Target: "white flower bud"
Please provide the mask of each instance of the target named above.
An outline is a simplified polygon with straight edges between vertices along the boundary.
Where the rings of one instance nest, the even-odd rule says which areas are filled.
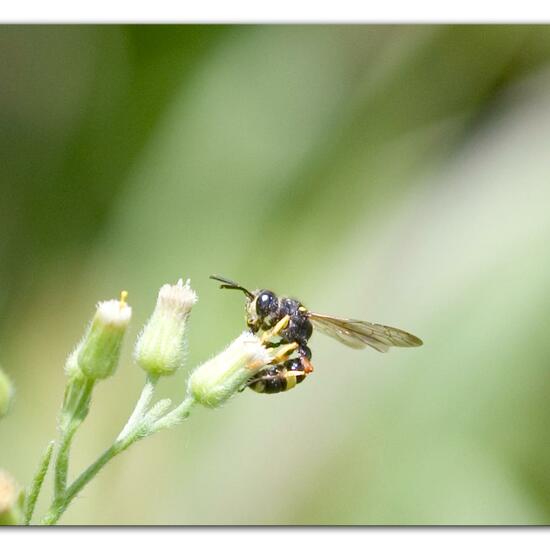
[[[184,364],[186,352],[185,347],[185,333],[188,317],[193,306],[197,300],[196,293],[191,289],[189,279],[185,283],[180,279],[176,285],[167,284],[161,287],[154,312],[138,338],[135,350],[135,358],[140,367],[153,376],[171,375]]]
[[[120,300],[112,300],[101,302],[97,305],[96,313],[87,329],[84,337],[75,350],[67,359],[66,372],[69,376],[73,376],[80,372],[90,379],[104,379],[114,374],[118,364],[123,337],[131,318],[132,311],[130,306],[126,303],[127,293],[123,290]]]
[[[197,368],[192,374],[189,380],[189,391],[196,401],[207,407],[214,408],[220,405],[245,386],[248,381],[263,368],[272,362],[276,354],[281,353],[281,348],[265,348],[259,337],[249,332],[244,332],[222,352]],[[284,346],[292,351],[295,345]]]

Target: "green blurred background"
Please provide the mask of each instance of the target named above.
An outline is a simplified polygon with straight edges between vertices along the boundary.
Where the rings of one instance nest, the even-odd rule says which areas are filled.
[[[321,335],[312,338],[316,373],[296,390],[272,397],[245,391],[219,411],[197,409],[187,424],[144,441],[116,459],[82,493],[61,520],[68,524],[535,524],[550,523],[550,312],[550,26],[359,26],[0,26],[0,361],[15,383],[18,395],[11,414],[0,423],[0,463],[22,483],[28,483],[46,442],[55,436],[56,416],[64,388],[63,364],[98,302],[128,289],[134,316],[118,375],[97,387],[90,416],[75,440],[71,471],[77,474],[113,440],[131,411],[144,379],[130,358],[134,339],[153,307],[160,284],[189,276],[200,297],[190,327],[189,369],[222,348],[244,328],[242,296],[220,292],[207,275],[218,272],[252,287],[265,287],[300,298],[312,310],[400,326],[424,338],[424,348],[383,353],[350,350]],[[160,395],[182,397],[187,372],[162,382]]]

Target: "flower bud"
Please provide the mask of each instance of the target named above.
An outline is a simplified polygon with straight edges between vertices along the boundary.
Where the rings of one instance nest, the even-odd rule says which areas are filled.
[[[244,332],[222,352],[197,368],[192,374],[189,380],[189,391],[198,402],[207,407],[214,408],[220,405],[245,386],[248,381],[264,367],[270,363],[276,355],[284,351],[282,347],[274,348],[266,348],[257,336],[249,332]],[[295,348],[294,344],[285,346],[290,352]]]
[[[23,511],[24,493],[13,478],[6,472],[0,469],[0,525],[15,525],[22,524],[24,519]]]
[[[186,352],[185,341],[185,333],[188,317],[193,306],[197,300],[196,293],[191,289],[189,280],[185,283],[180,279],[176,285],[167,284],[161,287],[154,312],[146,324],[136,343],[135,358],[140,367],[150,374],[156,376],[171,375],[184,364]]]
[[[10,380],[0,367],[0,418],[6,415],[10,407],[11,403],[13,399],[14,392],[13,385]]]
[[[127,293],[123,290],[120,300],[112,300],[101,302],[97,305],[97,309],[95,315],[87,329],[84,337],[76,349],[69,357],[66,364],[66,373],[71,377],[81,373],[88,378],[95,380],[108,378],[115,373],[119,360],[122,340],[130,320],[132,311],[126,302]]]

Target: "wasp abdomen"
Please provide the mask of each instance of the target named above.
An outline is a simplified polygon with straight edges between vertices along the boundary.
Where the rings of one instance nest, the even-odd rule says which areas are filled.
[[[292,359],[280,365],[272,366],[261,371],[247,386],[259,393],[273,394],[278,393],[292,389],[306,378],[306,374],[301,359]]]

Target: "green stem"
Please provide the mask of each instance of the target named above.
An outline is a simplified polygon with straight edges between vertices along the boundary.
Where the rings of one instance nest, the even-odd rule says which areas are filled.
[[[68,474],[70,450],[73,438],[77,430],[88,414],[92,391],[95,383],[92,379],[79,377],[72,380],[68,383],[60,420],[60,429],[61,435],[55,464],[54,499],[61,499],[66,488]]]
[[[190,411],[195,402],[194,396],[188,395],[185,398],[180,405],[179,405],[169,413],[154,422],[151,428],[151,433],[155,433],[162,429],[171,427],[186,419],[190,415]]]
[[[142,421],[137,423],[129,433],[122,438],[118,437],[114,444],[110,447],[71,484],[64,493],[63,498],[55,499],[46,516],[41,523],[45,525],[52,525],[56,523],[74,498],[99,472],[108,462],[136,442],[162,429],[174,426],[189,416],[191,407],[195,402],[193,397],[187,396],[181,404],[169,413],[152,424],[147,423],[147,416],[142,416]]]
[[[74,436],[76,432],[76,425],[62,432],[58,448],[55,465],[54,493],[56,499],[62,496],[66,488],[69,463],[70,447]]]
[[[44,479],[48,470],[52,455],[55,443],[55,441],[51,441],[46,448],[41,458],[38,469],[32,481],[28,496],[25,501],[24,520],[24,525],[29,525],[35,508],[36,502],[43,484]]]
[[[136,405],[129,419],[117,438],[117,441],[124,440],[127,436],[136,426],[142,419],[152,399],[154,391],[158,381],[159,377],[156,375],[147,374],[146,382]]]
[[[115,444],[108,449],[90,466],[80,475],[66,491],[63,498],[59,500],[54,500],[53,504],[45,517],[42,521],[42,525],[51,525],[56,524],[58,520],[76,495],[101,469],[105,464],[120,452],[116,448]]]

